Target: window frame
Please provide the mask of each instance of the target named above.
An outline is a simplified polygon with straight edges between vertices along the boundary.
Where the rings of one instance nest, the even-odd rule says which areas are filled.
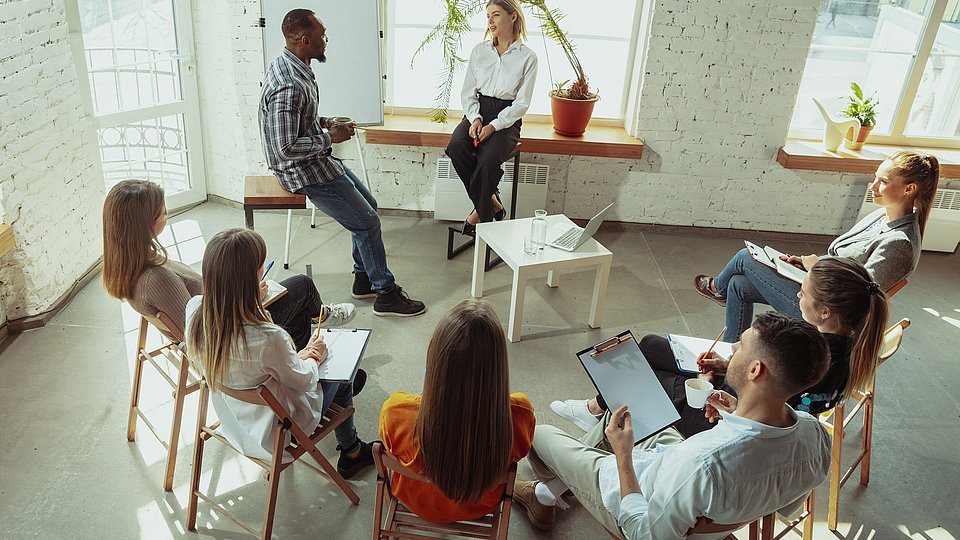
[[[382,0],[384,8],[380,11],[385,15],[382,24],[384,35],[384,46],[383,71],[385,75],[384,92],[384,112],[386,117],[394,115],[408,115],[412,116],[429,115],[434,108],[397,106],[391,103],[393,96],[393,82],[395,78],[396,56],[394,30],[398,28],[403,29],[423,29],[425,34],[434,26],[425,24],[398,24],[394,23],[399,0]],[[639,14],[644,4],[644,0],[636,0],[636,10],[628,45],[624,84],[619,100],[619,117],[591,117],[590,125],[623,127],[625,123],[631,97],[631,84],[635,71],[635,60],[638,53],[640,21]],[[525,121],[539,123],[552,123],[552,114],[524,114]],[[544,39],[538,25],[534,31],[528,23],[528,40]],[[463,115],[463,110],[450,107],[448,111],[448,118],[455,119]],[[572,34],[568,35],[572,40],[604,37],[590,34]],[[454,88],[454,93],[459,92],[459,88]]]
[[[875,144],[913,146],[941,148],[960,148],[960,136],[951,137],[906,135],[904,132],[927,64],[949,0],[934,0],[933,6],[923,23],[916,54],[910,53],[913,57],[895,109],[889,135],[870,133],[869,142]],[[791,125],[788,131],[788,139],[822,140],[823,129],[795,128]],[[843,46],[819,45],[811,44],[809,50],[840,50],[848,48]]]

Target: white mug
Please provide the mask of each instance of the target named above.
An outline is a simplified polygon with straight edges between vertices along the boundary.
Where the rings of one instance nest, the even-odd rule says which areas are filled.
[[[690,407],[696,409],[700,409],[704,407],[707,399],[710,395],[715,393],[714,388],[710,382],[697,378],[692,378],[685,381],[685,389],[687,402]]]

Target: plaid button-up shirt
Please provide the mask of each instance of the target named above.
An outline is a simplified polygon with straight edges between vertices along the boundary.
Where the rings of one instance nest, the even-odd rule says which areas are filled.
[[[344,174],[344,169],[340,160],[332,156],[332,143],[330,135],[323,132],[324,118],[317,115],[319,93],[314,73],[310,67],[285,48],[280,56],[270,64],[266,72],[260,96],[259,119],[263,144],[268,166],[276,174],[282,187],[291,192],[295,192],[305,186],[332,180]]]

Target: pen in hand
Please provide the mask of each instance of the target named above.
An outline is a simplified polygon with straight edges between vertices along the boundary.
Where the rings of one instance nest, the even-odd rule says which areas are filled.
[[[264,272],[262,277],[262,281],[266,281],[267,277],[267,276],[274,265],[276,260],[272,260],[267,266]]]

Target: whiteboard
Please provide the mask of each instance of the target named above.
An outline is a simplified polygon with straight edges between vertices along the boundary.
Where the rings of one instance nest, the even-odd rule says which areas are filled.
[[[328,61],[320,63],[315,60],[310,64],[316,76],[319,93],[318,115],[326,117],[337,116],[348,116],[362,126],[383,125],[383,88],[379,0],[261,0],[261,11],[264,20],[263,35],[264,69],[281,54],[286,43],[281,30],[282,19],[291,9],[304,8],[312,10],[325,25],[329,41],[325,53]]]

